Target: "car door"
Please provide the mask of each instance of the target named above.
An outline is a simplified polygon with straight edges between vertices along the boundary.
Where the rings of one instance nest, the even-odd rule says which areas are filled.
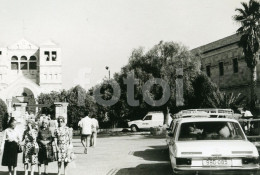
[[[152,125],[151,121],[152,123],[152,115],[146,115],[143,120],[142,124],[142,128],[147,129],[151,127]]]

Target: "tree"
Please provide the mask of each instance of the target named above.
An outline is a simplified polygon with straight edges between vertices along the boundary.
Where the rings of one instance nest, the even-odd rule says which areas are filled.
[[[49,113],[53,118],[55,114],[55,108],[54,103],[57,102],[63,102],[65,101],[61,101],[61,92],[53,91],[49,93],[41,93],[37,98],[38,104],[44,104],[48,106],[49,107],[43,107],[40,112],[40,113],[48,115]]]
[[[183,69],[183,78],[182,76],[184,87],[183,85],[184,98],[188,96],[193,91],[191,82],[196,76],[200,71],[200,61],[199,56],[193,54],[184,46],[178,43],[172,42],[164,42],[162,41],[158,44],[157,44],[145,53],[143,48],[134,49],[129,59],[128,64],[121,69],[121,72],[115,74],[114,78],[120,86],[121,90],[121,96],[118,102],[109,109],[114,109],[113,114],[125,119],[131,119],[129,120],[139,119],[144,116],[147,112],[152,111],[163,111],[165,114],[165,119],[169,110],[176,112],[179,108],[176,107],[176,80],[179,76],[176,72],[177,69]],[[159,78],[165,81],[170,87],[170,99],[164,104],[157,106],[152,106],[146,103],[144,99],[144,94],[150,97],[154,100],[158,100],[166,93],[161,90],[165,89],[159,85],[155,84],[151,87],[150,91],[143,92],[142,86],[149,80],[150,80],[155,78]],[[139,105],[135,106],[129,105],[127,101],[127,86],[124,82],[124,79],[126,79],[129,72],[133,72],[135,79],[138,79],[138,84],[135,84],[134,89],[134,99],[139,101]],[[187,105],[184,99],[184,107]]]
[[[96,104],[95,104],[93,99],[90,94],[87,94],[86,90],[80,86],[79,85],[67,90],[63,90],[59,92],[55,91],[49,92],[51,93],[45,93],[47,94],[42,93],[38,96],[37,100],[39,104],[45,104],[49,106],[50,107],[44,107],[41,112],[42,113],[47,114],[51,114],[53,117],[55,114],[55,108],[54,103],[57,102],[68,102],[69,104],[67,109],[68,119],[68,124],[73,126],[76,130],[79,119],[84,116],[84,113],[87,109],[90,113],[90,115],[94,115],[97,113]]]
[[[238,8],[234,10],[238,12],[238,14],[234,16],[234,20],[240,24],[241,25],[239,29],[237,30],[237,34],[240,34],[241,36],[239,43],[238,42],[239,47],[242,47],[247,65],[250,70],[251,74],[251,92],[250,96],[251,110],[255,110],[255,105],[257,98],[255,91],[256,91],[257,79],[257,71],[256,66],[259,58],[259,49],[260,29],[259,25],[260,19],[260,2],[259,2],[255,0],[250,0],[248,4],[244,2],[241,3],[243,7],[244,8]]]
[[[5,129],[7,128],[7,124],[8,116],[7,106],[3,100],[1,98],[0,101],[0,120],[2,128],[0,129]]]

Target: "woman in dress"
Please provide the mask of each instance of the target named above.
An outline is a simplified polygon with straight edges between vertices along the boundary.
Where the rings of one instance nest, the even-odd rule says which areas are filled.
[[[59,116],[57,120],[58,122],[58,127],[55,131],[55,144],[57,152],[58,170],[58,175],[62,174],[61,173],[61,171],[62,161],[64,164],[64,175],[66,175],[66,169],[68,164],[71,160],[70,159],[69,150],[69,146],[71,142],[70,131],[68,127],[66,126],[65,125],[65,119],[63,116]]]
[[[11,118],[8,124],[8,128],[4,131],[2,144],[1,147],[1,153],[3,150],[2,165],[3,166],[8,166],[9,174],[10,175],[16,175],[16,171],[18,152],[18,145],[20,140],[19,133],[15,130],[16,122],[14,118]]]
[[[24,132],[23,139],[25,143],[24,144],[24,152],[23,161],[25,169],[25,175],[28,175],[29,168],[29,164],[31,164],[31,175],[35,174],[34,173],[35,166],[38,162],[38,155],[39,147],[37,143],[37,137],[38,133],[36,129],[35,128],[36,126],[34,121],[32,120],[28,120],[27,123],[27,128]]]
[[[39,175],[41,175],[41,164],[44,164],[44,175],[45,175],[49,174],[47,172],[48,163],[54,160],[53,156],[52,143],[53,139],[52,138],[52,133],[49,128],[49,121],[45,119],[46,120],[42,120],[42,123],[40,128],[39,129],[37,140],[39,146],[38,163],[39,161],[38,165]]]

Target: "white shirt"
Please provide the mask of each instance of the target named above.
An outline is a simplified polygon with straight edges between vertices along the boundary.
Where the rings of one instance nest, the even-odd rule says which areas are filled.
[[[94,128],[98,129],[99,128],[99,124],[97,120],[98,119],[92,118],[92,123]]]
[[[82,129],[82,132],[81,133],[85,135],[89,135],[92,134],[92,128],[93,124],[92,123],[92,119],[91,119],[87,116],[82,119],[81,120],[79,123],[79,125]]]
[[[11,142],[13,141],[18,142],[22,139],[19,138],[19,135],[17,131],[14,129],[8,128],[4,131],[3,136],[3,138],[1,146],[2,151],[4,148],[4,144],[6,140],[10,141]]]

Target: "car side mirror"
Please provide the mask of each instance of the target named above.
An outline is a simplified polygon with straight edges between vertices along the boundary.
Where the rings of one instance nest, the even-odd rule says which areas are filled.
[[[173,133],[168,133],[169,138],[170,137],[173,137],[174,136]]]

